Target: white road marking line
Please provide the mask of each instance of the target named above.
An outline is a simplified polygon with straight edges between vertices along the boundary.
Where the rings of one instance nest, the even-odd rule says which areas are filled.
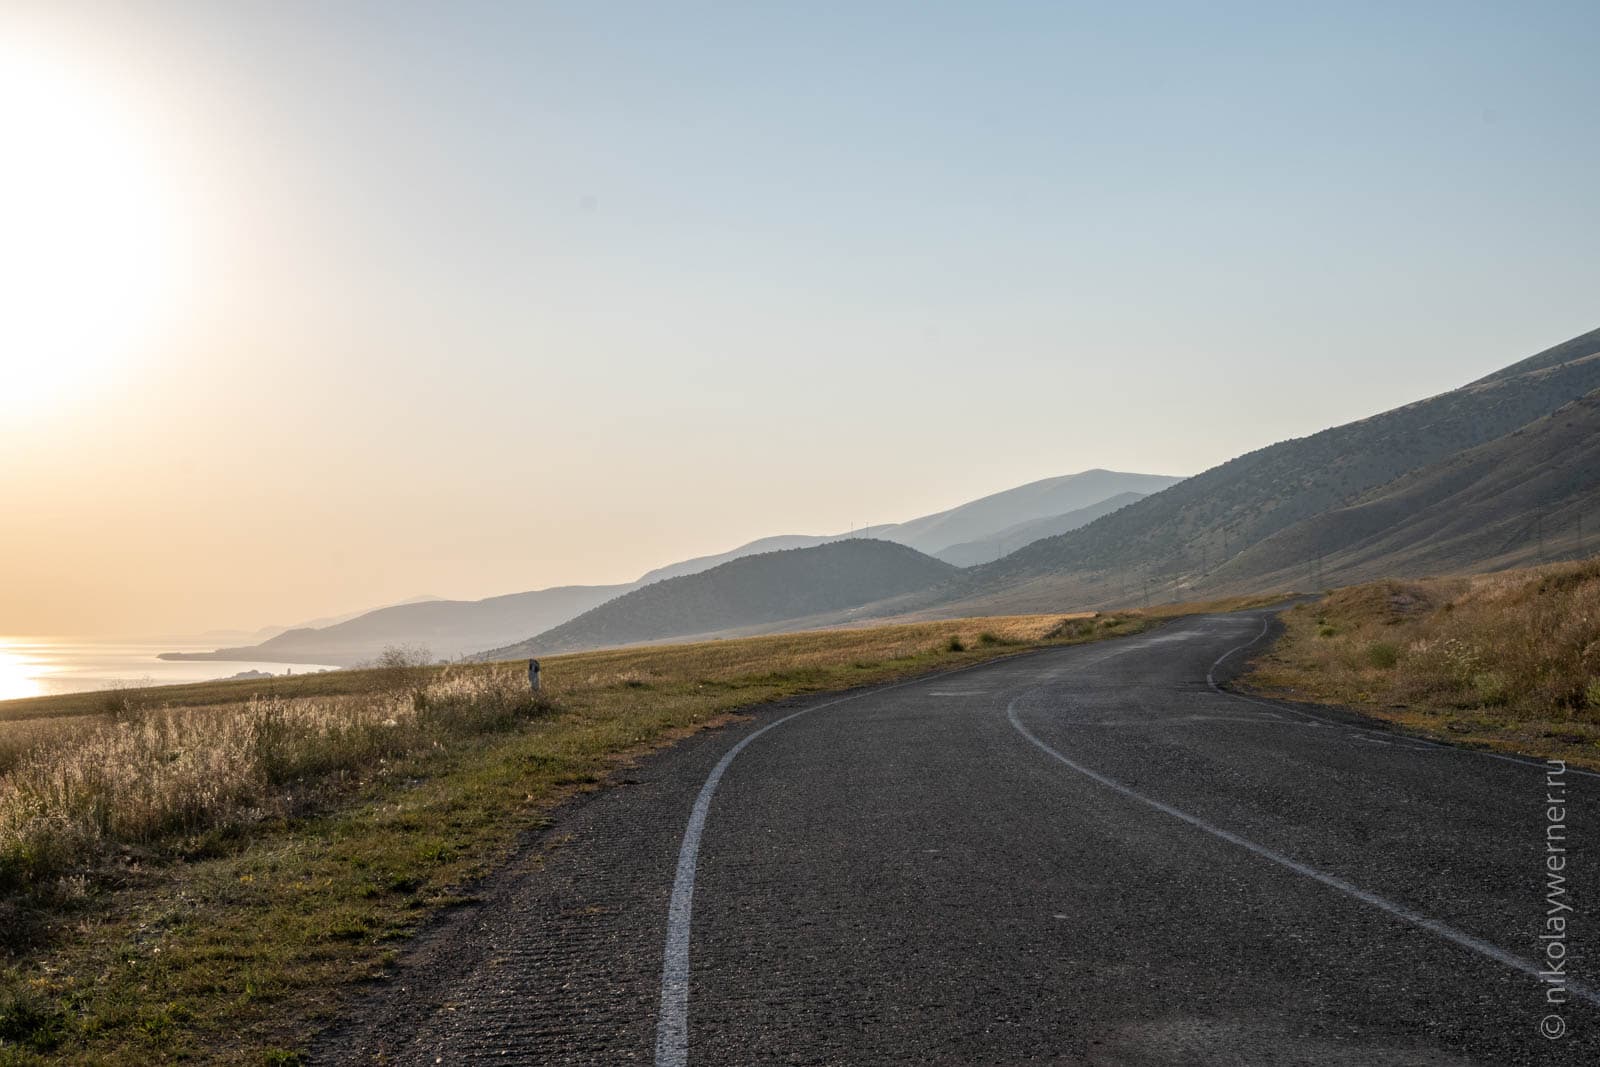
[[[730,749],[715,766],[697,796],[682,842],[668,909],[655,1060],[656,1067],[685,1067],[688,1063],[688,1011],[693,897],[699,848],[713,795],[730,762],[750,743],[768,731],[802,715],[838,705],[856,699],[923,682],[941,680],[966,671],[996,664],[1001,660],[987,660],[930,677],[916,678],[850,695],[791,713],[749,734]],[[1148,641],[1120,646],[1073,667],[1077,670],[1147,646]]]
[[[698,795],[683,837],[669,905],[655,1061],[656,1067],[688,1067],[688,1035],[689,953],[692,924],[692,902],[700,843],[712,799],[723,774],[740,751],[762,734],[799,716],[867,696],[930,680],[918,678],[853,694],[791,713],[749,734],[725,754],[712,771]],[[1207,683],[1220,694],[1272,709],[1276,712],[1303,715],[1307,725],[1334,725],[1298,710],[1275,706],[1221,688],[1214,680],[1214,671],[1230,656],[1261,641],[1270,627],[1270,617],[1264,617],[1261,631],[1254,639],[1223,654],[1208,671]],[[1069,669],[1076,671],[1126,653],[1145,649],[1155,642],[1148,638],[1119,647]],[[938,677],[944,677],[1001,662],[992,659],[956,669]],[[1540,769],[1542,765],[1492,753],[1475,753]],[[1574,773],[1600,777],[1589,772],[1568,768]],[[1504,953],[1519,968],[1526,964]],[[1440,748],[1448,747],[1424,741],[1423,745]],[[1024,734],[1036,744],[1043,744],[1023,730]],[[1059,759],[1066,759],[1049,748],[1045,749]],[[1434,922],[1418,915],[1422,923]],[[1501,951],[1483,943],[1492,952]],[[1126,789],[1105,779],[1116,788]],[[1365,892],[1350,886],[1355,893]]]
[[[916,678],[863,691],[795,711],[756,730],[741,739],[716,764],[698,794],[683,837],[668,910],[655,1059],[656,1067],[686,1067],[688,1060],[688,1012],[693,895],[700,844],[712,800],[720,780],[736,756],[761,735],[800,716],[906,686],[943,679],[973,669],[1022,658],[1017,656],[1001,660],[990,660],[972,664],[930,677]]]
[[[1022,724],[1016,712],[1017,699],[1007,706],[1007,716],[1012,725],[1025,739],[1067,767],[1112,790],[1263,858],[1381,910],[1450,942],[1544,982],[1541,965],[1520,958],[1492,944],[1367,891],[1337,876],[1322,872],[1156,799],[1147,796],[1064,755],[1041,740]],[[1568,979],[1565,987],[1574,995],[1596,1006],[1600,1006],[1600,994],[1584,984]]]
[[[668,910],[655,1061],[656,1067],[685,1067],[688,1063],[688,1011],[693,897],[699,848],[713,795],[730,762],[751,742],[768,731],[799,716],[870,695],[921,682],[940,679],[997,662],[992,660],[961,667],[932,679],[919,678],[850,695],[791,713],[749,734],[729,750],[715,766],[697,796],[682,841]],[[1148,637],[1113,649],[1070,668],[1077,671],[1126,653],[1148,648],[1152,641]]]
[[[1492,752],[1472,749],[1460,749],[1480,756],[1514,763],[1544,771],[1549,769],[1546,764],[1536,763],[1526,759]],[[1600,774],[1567,765],[1565,773],[1589,777],[1600,778]]]

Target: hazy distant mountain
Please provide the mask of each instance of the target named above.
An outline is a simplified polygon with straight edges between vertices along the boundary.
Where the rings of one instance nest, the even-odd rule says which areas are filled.
[[[872,528],[873,537],[976,564],[962,571],[915,553],[890,557],[883,542],[807,536],[782,536],[652,571],[633,585],[554,589],[470,603],[447,601],[387,608],[325,629],[291,631],[260,645],[185,658],[352,663],[370,659],[389,643],[425,643],[446,657],[492,648],[507,655],[663,639],[805,618],[811,624],[833,614],[961,614],[1136,603],[1152,586],[1159,596],[1250,587],[1296,574],[1296,551],[1357,574],[1482,565],[1532,552],[1517,517],[1528,508],[1546,508],[1545,523],[1575,530],[1587,483],[1552,481],[1552,470],[1594,469],[1585,433],[1592,415],[1591,397],[1537,430],[1529,424],[1600,388],[1600,331],[1596,329],[1457,389],[1358,421],[1257,450],[1187,479],[1096,470],[1036,482],[905,523]],[[1032,532],[1051,533],[993,562],[978,563],[998,538],[1027,538]],[[1109,512],[1062,534],[1049,525],[1075,523],[1085,507]],[[1480,532],[1453,527],[1451,513],[1470,515]],[[703,585],[676,585],[701,573],[713,577]],[[1118,496],[1150,493],[1120,507]],[[726,568],[753,558],[751,571]],[[1405,518],[1420,508],[1431,518]]]
[[[807,548],[850,538],[850,533],[828,536],[794,535],[779,535],[762,538],[726,552],[691,558],[651,570],[643,575],[636,584],[641,585],[702,572],[732,560],[763,553],[801,548]]]
[[[695,573],[744,556],[779,550],[810,547],[854,537],[891,541],[937,556],[956,545],[984,541],[1030,522],[1051,520],[1126,493],[1149,494],[1181,481],[1180,477],[1095,470],[1041,480],[974,500],[956,507],[903,522],[872,526],[856,532],[831,535],[783,535],[763,538],[722,553],[697,557],[653,570],[640,577],[639,584]],[[993,551],[975,556],[974,561],[994,559]],[[1014,539],[1012,548],[1026,542]]]
[[[444,599],[437,596],[424,594],[412,597],[376,608],[369,608],[328,616],[323,616],[289,625],[270,625],[240,636],[247,637],[255,641],[265,641],[292,630],[327,628],[355,619],[363,615],[393,607],[399,607],[416,604],[435,602]]]
[[[285,631],[273,629],[238,637],[234,646],[207,653],[170,654],[173,658],[323,663],[345,666],[368,662],[390,645],[424,645],[444,659],[523,639],[557,625],[597,605],[649,583],[700,572],[732,560],[766,552],[816,546],[852,538],[852,533],[827,536],[783,535],[760,539],[728,552],[691,559],[653,570],[634,583],[613,586],[563,587],[473,601],[446,601],[428,598],[329,620],[319,620]],[[1024,521],[1053,518],[1076,507],[1130,490],[1143,491],[1177,481],[1169,477],[1094,470],[1026,485],[905,523],[872,528],[873,537],[944,548],[946,537],[963,530],[978,530],[986,534]]]
[[[293,625],[272,624],[249,630],[237,629],[214,629],[194,634],[169,634],[162,639],[168,642],[187,644],[208,643],[220,645],[224,644],[242,646],[263,642],[293,629],[320,628],[332,626],[383,608],[367,608],[362,610],[307,620]],[[442,598],[430,595],[419,595],[382,607],[391,607],[436,601]]]
[[[1128,492],[1152,494],[1183,481],[1177,477],[1093,469],[1076,474],[1041,480],[979,499],[942,512],[891,527],[873,527],[870,535],[899,542],[931,554],[954,545],[984,539],[1022,523],[1059,516]]]
[[[949,546],[931,554],[958,567],[967,567],[993,561],[1034,541],[1076,529],[1102,516],[1143,498],[1147,493],[1124,492],[1094,504],[1058,515],[1026,521],[1003,529],[982,539]]]
[[[891,607],[894,614],[910,610],[952,614],[1004,610],[1053,610],[1062,606],[1138,602],[1148,582],[1156,591],[1219,587],[1202,577],[1242,551],[1302,521],[1357,502],[1366,493],[1401,476],[1501,437],[1600,387],[1600,329],[1571,340],[1455,390],[1358,421],[1253,451],[1116,511],[1074,531],[1035,542],[995,562],[963,571],[940,589]]]
[[[1507,435],[1411,473],[1368,493],[1358,502],[1297,523],[1245,551],[1211,577],[1217,583],[1240,587],[1277,588],[1305,581],[1311,560],[1319,561],[1313,574],[1327,584],[1347,584],[1388,575],[1421,575],[1469,569],[1498,569],[1600,551],[1600,394],[1600,389]]]
[[[843,609],[932,586],[956,571],[954,567],[902,545],[878,540],[852,539],[823,545],[758,554],[723,563],[707,571],[650,583],[532,638],[484,653],[482,658],[501,659],[673,639],[793,619]]]
[[[390,645],[424,645],[438,658],[455,658],[542,631],[633,588],[633,586],[567,586],[471,601],[435,600],[382,608],[325,628],[296,628],[256,645],[199,653],[166,653],[164,659],[323,663],[336,666],[350,666],[370,662]]]

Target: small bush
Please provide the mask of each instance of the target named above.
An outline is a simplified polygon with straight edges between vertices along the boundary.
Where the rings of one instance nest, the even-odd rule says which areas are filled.
[[[138,683],[118,682],[103,694],[103,712],[114,722],[129,722],[138,718],[147,709],[147,702],[141,690],[153,684],[147,677]]]
[[[1470,681],[1470,688],[1484,706],[1502,706],[1509,702],[1509,692],[1506,678],[1502,673],[1495,671],[1485,671],[1474,675]]]
[[[430,673],[427,667],[434,662],[432,651],[423,645],[387,645],[371,666],[379,673],[380,687],[398,690],[405,688],[419,693],[427,683]]]
[[[946,651],[953,653],[965,652],[966,646],[958,635],[951,635],[946,645]]]
[[[1098,624],[1094,618],[1064,618],[1046,634],[1047,639],[1080,639],[1092,637],[1101,624],[1107,629],[1114,629],[1124,621],[1119,618],[1111,617]]]
[[[1590,680],[1584,690],[1584,697],[1586,708],[1600,710],[1600,676]]]
[[[373,664],[378,669],[395,671],[428,666],[433,660],[432,652],[425,645],[387,645]]]
[[[1367,663],[1376,669],[1385,670],[1393,669],[1397,664],[1399,659],[1399,646],[1393,642],[1383,641],[1375,641],[1368,645],[1367,652]]]

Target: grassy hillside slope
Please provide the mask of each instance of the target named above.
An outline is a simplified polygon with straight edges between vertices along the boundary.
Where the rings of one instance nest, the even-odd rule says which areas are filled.
[[[884,541],[853,539],[826,545],[747,556],[700,573],[652,583],[527,640],[482,654],[490,660],[663,640],[803,617],[842,609],[932,586],[956,571],[954,567],[902,545]]]
[[[1518,376],[1532,371],[1549,369],[1593,353],[1600,349],[1600,328],[1577,336],[1483,377],[1469,384],[1476,385]]]
[[[1307,560],[1317,559],[1327,584],[1344,584],[1389,575],[1419,576],[1472,569],[1491,570],[1584,553],[1588,539],[1600,536],[1600,394],[1598,390],[1510,434],[1418,470],[1367,494],[1358,503],[1311,518],[1254,545],[1209,578],[1213,586],[1272,588],[1288,586],[1305,573]]]

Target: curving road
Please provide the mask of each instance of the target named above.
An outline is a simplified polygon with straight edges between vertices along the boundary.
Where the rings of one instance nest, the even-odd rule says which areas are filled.
[[[1593,821],[1598,777],[1401,737],[1347,714],[1238,697],[1217,684],[1271,624],[1269,611],[1183,619],[1145,636],[1035,653],[910,683],[763,707],[749,724],[701,735],[647,760],[631,782],[568,808],[539,848],[411,950],[399,976],[322,1041],[317,1062],[728,1065],[775,1064],[1414,1065],[1600,1062],[1600,916],[1600,834]],[[1561,949],[1564,1004],[1547,1004],[1549,955]],[[1547,796],[1564,797],[1564,845],[1551,845]],[[1559,882],[1548,879],[1552,847],[1564,847]],[[1546,914],[1571,920],[1558,937]]]

